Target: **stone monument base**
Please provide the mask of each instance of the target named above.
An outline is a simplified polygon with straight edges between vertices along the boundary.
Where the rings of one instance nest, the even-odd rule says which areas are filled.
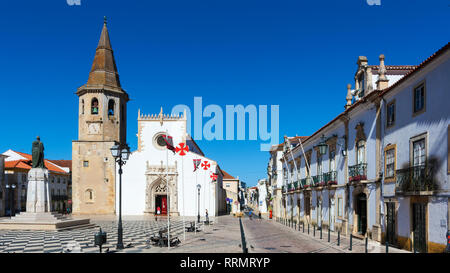
[[[95,227],[95,224],[90,223],[90,219],[73,219],[57,213],[51,212],[38,212],[36,213],[24,212],[15,216],[10,219],[6,219],[0,220],[0,229],[19,230],[60,230],[80,228],[84,228]]]

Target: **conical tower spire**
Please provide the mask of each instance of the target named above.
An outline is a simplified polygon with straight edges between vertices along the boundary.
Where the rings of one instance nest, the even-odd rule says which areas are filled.
[[[95,55],[87,83],[83,86],[79,88],[78,92],[88,89],[103,89],[117,92],[122,93],[126,93],[121,87],[118,71],[116,65],[112,48],[107,27],[106,17],[104,17],[104,22],[99,41],[97,46]]]

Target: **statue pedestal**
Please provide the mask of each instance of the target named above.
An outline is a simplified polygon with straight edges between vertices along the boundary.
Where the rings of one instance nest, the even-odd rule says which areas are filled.
[[[41,168],[32,168],[28,173],[28,184],[27,193],[26,212],[33,213],[50,212],[49,191],[49,187],[48,170]]]
[[[51,211],[50,205],[51,201],[49,191],[50,193],[49,187],[48,170],[41,168],[32,168],[28,174],[28,183],[26,207],[26,212],[23,212],[9,219],[0,220],[0,229],[23,230],[54,230],[94,227],[95,225],[90,223],[90,219],[86,218],[82,219],[74,219]]]

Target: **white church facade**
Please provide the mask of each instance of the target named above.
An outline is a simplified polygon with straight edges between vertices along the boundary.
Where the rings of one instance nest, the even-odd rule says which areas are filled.
[[[123,166],[122,183],[122,214],[127,215],[157,214],[158,208],[161,214],[165,214],[185,216],[196,216],[200,213],[203,218],[207,209],[209,216],[217,216],[225,211],[226,195],[222,185],[223,174],[217,162],[205,156],[201,150],[187,132],[187,121],[185,116],[171,116],[162,113],[162,107],[159,115],[144,115],[139,112],[138,117],[138,149],[132,152],[127,163]],[[187,151],[175,153],[166,148],[166,144],[163,137],[166,133],[172,137],[174,146],[180,147],[180,142],[189,147]],[[201,160],[198,168],[194,171],[194,160]],[[117,194],[115,204],[119,204]],[[213,174],[217,175],[216,179],[211,178]],[[169,212],[166,208],[170,202]],[[116,185],[120,180],[116,179]]]

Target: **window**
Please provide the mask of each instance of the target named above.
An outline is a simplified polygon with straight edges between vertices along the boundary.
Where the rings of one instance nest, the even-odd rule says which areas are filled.
[[[330,151],[330,164],[329,171],[336,171],[335,156],[336,153],[335,150],[331,150],[333,151]]]
[[[413,141],[413,166],[420,166],[425,165],[425,158],[426,160],[425,151],[425,140],[424,138],[416,141]]]
[[[98,100],[95,98],[93,98],[91,104],[91,114],[96,115],[98,114],[99,108]]]
[[[387,123],[387,127],[393,126],[395,122],[395,100],[387,105],[387,120],[386,118]]]
[[[338,217],[343,217],[343,201],[342,197],[338,197],[337,208],[337,213]]]
[[[359,96],[360,98],[364,97],[365,81],[365,77],[363,72],[358,79],[360,92],[359,91]]]
[[[85,106],[84,99],[82,99],[81,106],[81,112],[84,116],[84,108]]]
[[[160,135],[158,136],[157,136],[156,140],[157,144],[161,147],[166,147],[166,145],[167,145],[165,140],[163,136],[164,135]]]
[[[85,192],[85,200],[88,202],[93,202],[93,190],[91,189],[87,189]]]
[[[421,84],[414,88],[414,92],[413,96],[414,100],[413,112],[416,113],[423,111],[425,108],[425,83],[421,83]]]
[[[318,153],[317,158],[317,175],[322,175],[322,155],[321,157]]]
[[[83,161],[83,167],[89,167],[89,161]]]
[[[357,144],[357,164],[365,163],[365,141],[363,140],[359,140]]]
[[[108,116],[114,116],[115,103],[113,99],[110,99],[108,103]]]
[[[393,178],[395,177],[396,161],[396,149],[395,145],[390,145],[386,147],[385,152],[385,177],[388,178]]]

